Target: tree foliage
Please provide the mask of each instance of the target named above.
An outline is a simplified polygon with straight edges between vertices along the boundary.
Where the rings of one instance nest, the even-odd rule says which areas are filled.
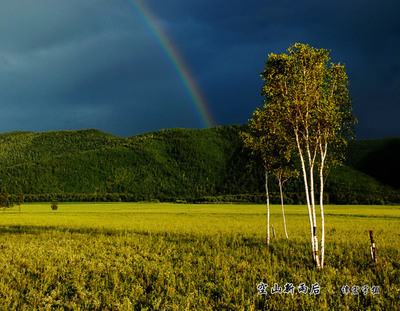
[[[281,130],[277,132],[281,139],[297,150],[301,165],[306,199],[309,215],[313,257],[318,269],[323,268],[324,258],[324,228],[323,193],[328,163],[343,163],[342,153],[347,143],[348,137],[352,135],[355,119],[351,113],[352,105],[348,90],[348,81],[344,66],[339,63],[328,66],[329,59],[329,50],[312,48],[308,45],[296,43],[288,49],[288,54],[270,54],[264,70],[261,74],[264,81],[262,92],[265,98],[264,103],[264,111],[266,115],[271,116],[274,120],[271,125],[278,124]],[[322,231],[321,246],[321,263],[319,260],[317,231],[315,173],[315,168],[319,168],[319,177],[320,207]],[[328,147],[332,150],[329,154]]]
[[[58,208],[58,201],[57,200],[53,200],[51,203],[51,209],[53,210],[57,210]]]

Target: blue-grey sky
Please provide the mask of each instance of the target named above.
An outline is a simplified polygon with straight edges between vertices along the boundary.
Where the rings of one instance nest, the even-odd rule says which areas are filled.
[[[38,131],[96,128],[123,137],[164,128],[202,128],[203,124],[173,65],[155,36],[131,1],[115,0],[0,0],[0,132],[21,130]],[[371,1],[339,0],[322,1],[214,0],[195,1],[177,0],[143,0],[171,40],[190,70],[193,78],[204,97],[217,125],[246,123],[255,109],[262,104],[260,74],[269,53],[281,53],[296,42],[307,43],[316,48],[330,48],[332,61],[345,63],[350,83],[350,90],[354,103],[354,113],[359,121],[356,130],[358,139],[400,136],[400,0]]]

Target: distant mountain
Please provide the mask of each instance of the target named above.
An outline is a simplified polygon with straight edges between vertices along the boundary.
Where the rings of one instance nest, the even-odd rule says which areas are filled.
[[[29,132],[15,132],[0,134],[0,183],[12,195],[24,194],[29,201],[48,201],[54,198],[63,201],[139,201],[148,200],[201,202],[236,201],[263,202],[264,183],[262,169],[255,165],[250,169],[250,156],[243,147],[239,134],[246,126],[225,126],[208,129],[197,130],[189,129],[176,129],[164,130],[123,138],[92,129],[75,131],[57,131],[37,133]],[[397,182],[391,175],[399,172],[398,168],[387,154],[388,150],[398,152],[399,139],[393,139],[395,146],[377,141],[356,141],[349,144],[348,165],[333,170],[328,180],[326,190],[328,202],[341,204],[354,203],[363,204],[400,203],[400,193]],[[285,188],[286,203],[304,203],[303,186],[300,179],[288,182]],[[275,181],[272,185],[272,200],[278,202],[278,189]],[[390,173],[382,173],[382,169]]]

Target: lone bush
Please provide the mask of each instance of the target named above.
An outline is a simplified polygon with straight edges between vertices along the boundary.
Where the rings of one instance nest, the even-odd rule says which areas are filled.
[[[57,210],[58,208],[58,201],[54,200],[51,202],[51,209],[53,210]]]

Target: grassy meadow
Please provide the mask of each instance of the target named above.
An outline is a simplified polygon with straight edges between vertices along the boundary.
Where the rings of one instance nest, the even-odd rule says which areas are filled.
[[[280,205],[271,206],[271,222],[274,226],[276,235],[271,241],[270,247],[266,248],[266,209],[265,205],[130,203],[60,203],[58,211],[52,211],[49,203],[22,204],[22,213],[15,207],[0,213],[0,310],[293,310],[400,310],[400,206],[326,206],[326,259],[324,271],[316,272],[311,259],[310,231],[306,206],[289,205],[285,208],[289,240],[285,239]],[[373,264],[369,251],[369,230],[373,230],[377,248],[378,264]],[[284,290],[286,285],[294,284],[293,293],[270,294],[275,283]],[[341,289],[343,285],[359,286],[359,295],[343,294]],[[369,287],[379,286],[379,294],[372,294],[370,289],[365,296],[360,289],[365,285]],[[261,282],[268,285],[266,295],[260,295],[257,287]],[[320,294],[310,295],[311,287],[318,282]],[[309,288],[306,294],[298,292],[298,287],[302,282]]]

